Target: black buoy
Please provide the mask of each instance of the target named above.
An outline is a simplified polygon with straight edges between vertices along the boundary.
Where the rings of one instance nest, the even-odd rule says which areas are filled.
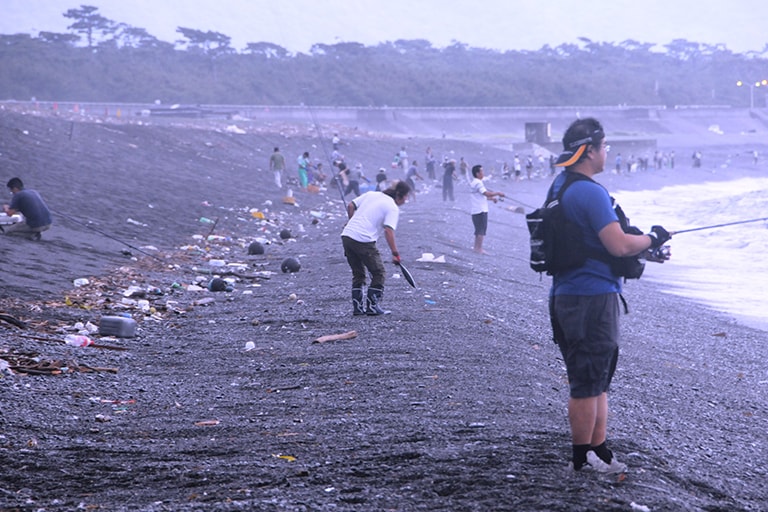
[[[214,292],[218,292],[227,291],[229,284],[223,279],[219,278],[215,278],[210,281],[209,286],[209,290]]]
[[[259,255],[264,254],[265,250],[263,245],[259,242],[258,241],[254,241],[249,245],[248,250],[248,254],[251,255]]]
[[[300,262],[295,258],[290,257],[283,260],[281,264],[281,269],[283,273],[294,273],[299,271],[301,267]]]

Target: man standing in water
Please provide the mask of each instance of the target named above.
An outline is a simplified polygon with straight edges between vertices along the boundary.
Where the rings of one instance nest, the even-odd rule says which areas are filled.
[[[555,274],[550,293],[550,312],[554,338],[561,352],[566,366],[570,389],[568,414],[572,437],[572,469],[578,471],[586,468],[605,473],[619,473],[626,470],[626,465],[619,462],[607,446],[608,392],[616,367],[619,353],[618,340],[619,299],[622,278],[611,272],[610,258],[636,255],[650,248],[658,248],[671,238],[662,226],[653,226],[650,233],[637,235],[624,233],[607,190],[591,178],[603,171],[606,161],[605,135],[601,124],[591,117],[573,122],[563,136],[564,150],[555,164],[566,169],[556,177],[549,192],[553,198],[567,181],[569,185],[561,199],[565,219],[579,226],[588,256],[584,264]]]

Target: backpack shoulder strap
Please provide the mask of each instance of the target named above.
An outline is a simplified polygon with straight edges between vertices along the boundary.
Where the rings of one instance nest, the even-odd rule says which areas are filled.
[[[596,183],[593,179],[583,174],[569,171],[563,171],[565,177],[565,181],[558,191],[556,195],[553,193],[554,185],[554,180],[547,194],[547,199],[545,206],[555,201],[559,202],[562,198],[564,193],[570,185],[577,181],[589,181]]]

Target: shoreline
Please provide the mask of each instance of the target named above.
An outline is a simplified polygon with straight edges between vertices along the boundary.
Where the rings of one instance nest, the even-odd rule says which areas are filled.
[[[37,119],[8,119],[0,115],[5,157],[53,208],[148,251],[157,257],[120,254],[124,246],[78,223],[60,220],[40,244],[0,244],[0,252],[12,272],[1,273],[4,311],[29,323],[26,331],[3,325],[0,342],[12,352],[37,354],[40,363],[67,363],[59,374],[2,374],[0,386],[4,494],[0,495],[2,507],[73,508],[80,506],[150,510],[541,510],[615,510],[635,503],[656,510],[755,510],[768,500],[768,491],[753,483],[767,474],[757,462],[768,457],[761,435],[768,413],[764,392],[765,333],[737,324],[689,299],[666,296],[651,280],[641,279],[625,287],[631,314],[621,316],[621,355],[612,396],[610,427],[612,447],[631,468],[620,478],[568,474],[567,381],[556,346],[552,343],[547,308],[548,280],[530,270],[526,221],[511,201],[491,206],[485,257],[473,253],[467,191],[458,187],[455,204],[442,203],[438,188],[403,206],[397,233],[399,250],[420,287],[412,290],[388,263],[384,306],[394,312],[386,317],[352,317],[349,295],[350,273],[338,240],[346,215],[336,194],[294,194],[299,206],[285,204],[264,167],[273,145],[292,156],[318,142],[311,137],[275,134],[252,136],[151,127],[77,126],[70,139],[68,123]],[[127,313],[139,322],[138,337],[98,340],[123,350],[69,347],[61,341],[77,322],[96,321],[106,313]],[[362,160],[368,172],[389,161],[400,141],[354,140],[344,149],[351,161]],[[531,206],[542,202],[549,179],[518,183],[494,181],[489,186]],[[473,155],[490,163],[509,154],[484,145],[429,139],[440,154]],[[233,280],[234,292],[206,292],[205,285],[217,272]],[[696,177],[684,174],[625,180],[637,186]],[[297,257],[303,266],[297,274],[279,271],[285,257]],[[125,292],[133,285],[146,290],[147,310]],[[316,344],[324,335],[355,332],[353,339]],[[264,255],[248,255],[247,246],[256,239],[266,240]],[[447,258],[445,263],[415,261],[425,252]],[[73,288],[73,278],[92,277],[90,286]],[[426,139],[407,142],[419,156]],[[622,177],[606,175],[611,192]],[[289,229],[294,237],[281,240],[280,230]],[[199,218],[218,219],[214,229]]]

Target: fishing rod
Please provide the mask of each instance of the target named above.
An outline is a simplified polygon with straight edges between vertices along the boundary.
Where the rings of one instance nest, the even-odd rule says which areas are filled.
[[[735,225],[758,222],[768,220],[768,217],[764,217],[762,218],[758,218],[746,220],[724,223],[713,225],[699,227],[675,231],[670,233],[672,235],[703,230],[706,230]]]
[[[143,254],[151,257],[159,261],[163,262],[163,260],[155,255],[147,252],[130,244],[94,227],[76,219],[59,211],[51,210],[54,214],[61,216],[79,225],[83,226],[92,230],[102,235],[126,246]]]
[[[332,160],[326,146],[322,130],[314,112],[308,102],[304,102],[312,120],[315,129],[320,139],[320,147],[324,155],[332,170],[334,168]],[[346,212],[347,204],[339,173],[332,172],[334,176],[330,179],[336,183]]]

